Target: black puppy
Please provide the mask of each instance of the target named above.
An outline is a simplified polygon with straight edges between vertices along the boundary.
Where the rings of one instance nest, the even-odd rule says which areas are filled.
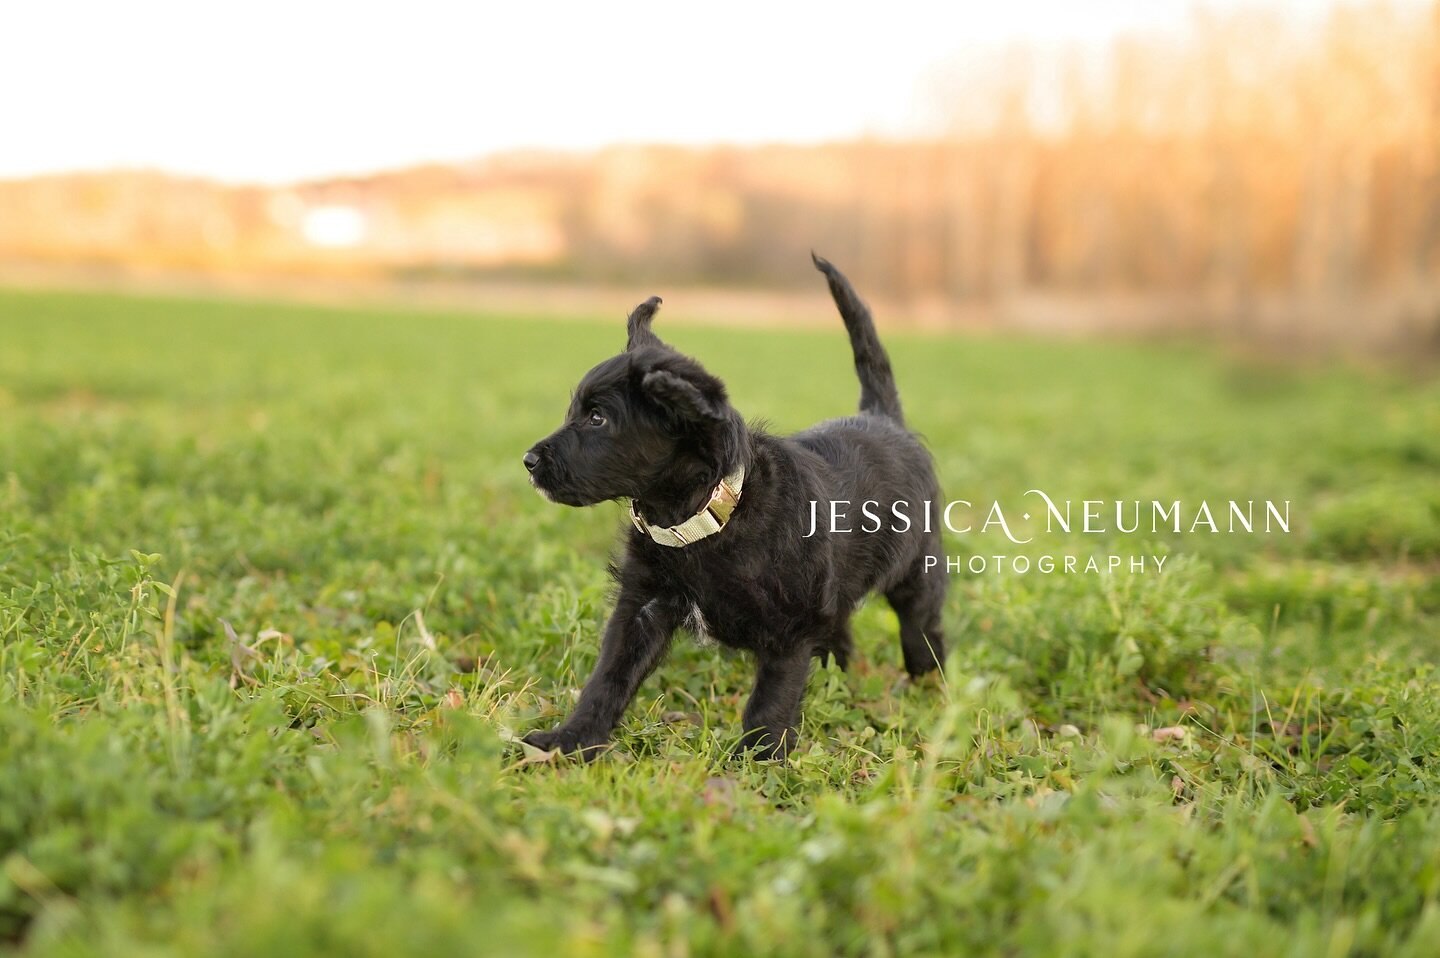
[[[661,300],[654,296],[629,315],[627,350],[591,369],[576,389],[565,424],[523,456],[533,485],[546,499],[575,507],[629,498],[633,525],[619,569],[617,606],[607,623],[598,662],[572,713],[559,727],[525,737],[536,748],[593,753],[606,742],[640,685],[664,655],[673,631],[680,625],[755,655],[758,678],[744,713],[739,751],[754,748],[762,758],[781,758],[792,748],[811,657],[831,657],[844,668],[852,648],[849,617],[868,592],[881,591],[898,615],[905,668],[914,677],[938,668],[944,659],[941,620],[947,575],[924,570],[926,556],[940,556],[939,526],[925,504],[941,501],[931,457],[906,428],[888,356],[878,339],[869,311],[843,275],[825,260],[815,257],[848,329],[861,388],[859,415],[827,421],[785,439],[748,426],[729,402],[722,382],[655,337],[650,325]],[[854,532],[828,529],[833,501],[850,514]],[[884,522],[857,522],[865,502]],[[823,518],[811,535],[812,508]]]

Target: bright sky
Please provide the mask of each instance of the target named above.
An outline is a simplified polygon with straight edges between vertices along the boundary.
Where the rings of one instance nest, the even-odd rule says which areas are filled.
[[[995,51],[1019,41],[1046,48],[1071,42],[1097,48],[1118,31],[1183,31],[1195,4],[1186,0],[1022,0],[920,3],[907,0],[859,4],[797,2],[649,3],[404,2],[400,3],[258,2],[16,0],[0,6],[0,176],[119,167],[147,167],[241,181],[274,181],[464,158],[517,147],[586,148],[617,142],[797,142],[916,131],[925,79],[942,62]],[[1326,0],[1266,0],[1295,17],[1313,15]],[[1236,7],[1246,0],[1210,0],[1208,6]]]

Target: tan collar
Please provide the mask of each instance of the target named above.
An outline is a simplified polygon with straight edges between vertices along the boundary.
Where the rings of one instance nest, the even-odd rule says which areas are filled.
[[[633,523],[640,532],[649,535],[657,544],[676,548],[684,546],[719,532],[725,527],[740,499],[745,473],[743,465],[723,478],[713,491],[709,500],[699,513],[683,522],[669,527],[660,527],[649,524],[638,514],[632,501],[630,505],[630,515]]]

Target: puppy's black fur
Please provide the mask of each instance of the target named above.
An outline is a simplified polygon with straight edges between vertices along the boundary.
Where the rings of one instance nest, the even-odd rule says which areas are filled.
[[[891,366],[866,308],[842,273],[816,256],[849,333],[861,390],[858,415],[824,422],[791,437],[777,437],[748,426],[729,403],[724,385],[696,362],[662,343],[649,328],[661,300],[653,297],[630,314],[627,350],[590,370],[574,393],[565,424],[524,456],[535,487],[550,500],[577,507],[627,497],[647,522],[665,527],[685,521],[703,508],[720,479],[744,465],[743,493],[727,525],[719,532],[679,548],[663,546],[632,526],[619,568],[617,605],[606,626],[598,663],[571,715],[554,730],[531,733],[525,741],[540,748],[592,753],[604,745],[642,682],[663,657],[674,629],[684,624],[728,646],[752,652],[758,665],[755,687],[744,712],[740,749],[755,749],[762,758],[783,757],[793,746],[811,657],[832,658],[844,668],[852,650],[849,617],[867,593],[882,592],[899,616],[904,664],[915,677],[940,667],[944,654],[940,623],[947,576],[923,570],[926,556],[941,556],[937,521],[925,522],[923,503],[941,501],[930,455],[905,425]],[[823,520],[833,500],[878,502],[881,531],[828,533]],[[906,532],[893,531],[891,506],[898,501],[914,520]],[[820,502],[821,528],[808,538],[812,500]]]

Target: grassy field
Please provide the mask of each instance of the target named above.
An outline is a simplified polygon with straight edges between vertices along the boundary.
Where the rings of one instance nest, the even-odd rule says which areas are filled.
[[[1031,486],[1073,498],[1292,499],[1291,534],[1039,535],[1026,554],[1168,554],[1164,574],[956,575],[947,620],[952,654],[945,682],[906,683],[889,608],[873,602],[856,619],[857,665],[812,676],[799,749],[789,765],[728,762],[751,672],[743,659],[681,639],[632,709],[611,752],[592,765],[546,762],[513,737],[562,716],[593,661],[608,598],[605,562],[623,518],[619,505],[575,511],[545,504],[526,485],[519,454],[557,424],[578,375],[623,344],[623,302],[606,323],[0,291],[0,951],[29,954],[520,955],[1437,955],[1440,942],[1440,558],[1440,384],[1345,368],[1270,368],[1194,348],[888,336],[908,413],[932,447],[950,497],[1012,501]],[[738,409],[786,431],[853,408],[856,392],[843,333],[691,329],[679,299],[660,321],[662,334],[727,379]],[[994,532],[948,539],[955,555],[1017,553]]]

